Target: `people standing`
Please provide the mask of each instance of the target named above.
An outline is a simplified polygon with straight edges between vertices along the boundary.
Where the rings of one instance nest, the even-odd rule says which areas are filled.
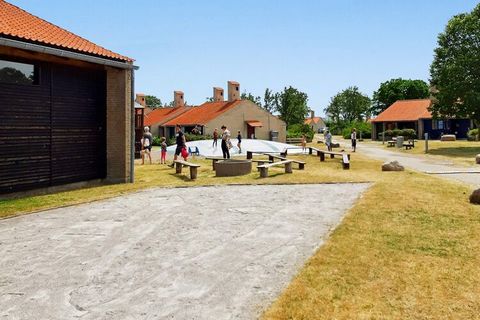
[[[357,151],[356,150],[356,145],[357,139],[356,134],[356,130],[357,129],[353,128],[351,134],[351,145],[352,143],[353,152]]]
[[[142,148],[141,152],[142,162],[141,164],[144,165],[145,159],[145,154],[148,156],[150,165],[152,163],[151,152],[152,147],[153,137],[150,131],[149,127],[144,127],[144,132],[143,136],[141,140]]]
[[[222,139],[221,146],[224,160],[225,159],[230,159],[229,147],[230,141],[230,132],[224,124],[221,128],[222,130]]]
[[[218,130],[219,129],[215,128],[213,134],[213,143],[212,147],[217,147],[218,134]]]
[[[176,149],[174,154],[174,158],[172,164],[169,166],[173,168],[175,163],[175,162],[180,154],[182,154],[182,151],[185,147],[186,149],[186,141],[185,136],[181,129],[180,125],[176,125]]]
[[[325,137],[325,143],[327,147],[328,152],[329,151],[332,151],[332,137],[331,133],[327,130],[325,133],[324,139]]]
[[[305,134],[302,134],[301,139],[302,153],[305,153],[306,151],[306,138]]]
[[[241,146],[242,138],[241,133],[242,132],[238,131],[237,138],[238,141],[237,146],[239,149],[239,153],[241,153]]]
[[[166,139],[167,138],[163,137],[161,139],[161,164],[166,164],[166,158],[167,148]]]

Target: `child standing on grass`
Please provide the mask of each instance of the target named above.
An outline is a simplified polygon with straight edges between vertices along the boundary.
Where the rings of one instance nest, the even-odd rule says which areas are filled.
[[[304,133],[301,138],[302,153],[305,153],[306,151],[306,137]]]
[[[163,137],[161,139],[161,164],[166,164],[166,158],[167,148],[166,139],[167,138]]]

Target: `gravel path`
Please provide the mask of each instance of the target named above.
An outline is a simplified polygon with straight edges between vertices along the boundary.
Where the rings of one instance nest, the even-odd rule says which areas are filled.
[[[233,186],[172,189],[154,189],[94,203],[59,209],[0,221],[0,319],[255,319],[282,290],[305,262],[323,242],[330,231],[338,225],[346,211],[369,185],[365,184],[261,186]]]

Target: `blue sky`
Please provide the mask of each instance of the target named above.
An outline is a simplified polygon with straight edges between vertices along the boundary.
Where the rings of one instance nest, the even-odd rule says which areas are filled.
[[[6,0],[30,12],[116,52],[132,57],[140,68],[136,75],[136,91],[159,96],[164,103],[173,100],[173,90],[183,90],[188,104],[199,104],[212,94],[212,86],[226,87],[227,80],[235,80],[241,83],[241,89],[262,96],[266,87],[279,91],[290,84],[308,94],[310,107],[320,115],[332,96],[348,86],[357,85],[361,91],[371,96],[381,82],[398,77],[427,80],[438,33],[442,31],[451,16],[471,10],[478,2],[469,0],[326,0],[247,0],[235,1],[213,0],[110,0]]]

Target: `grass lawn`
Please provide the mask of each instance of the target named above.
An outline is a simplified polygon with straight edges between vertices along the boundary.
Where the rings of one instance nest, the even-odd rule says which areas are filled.
[[[428,157],[437,158],[448,160],[460,165],[470,166],[475,164],[475,156],[480,153],[480,142],[460,140],[458,141],[446,141],[432,140],[428,142],[429,146],[429,152],[426,156]],[[425,155],[425,143],[423,140],[419,140],[415,145],[416,147],[407,151],[405,148],[387,147],[387,143],[383,146],[389,150],[410,154],[418,154]],[[381,142],[370,142],[372,143],[381,144]]]
[[[265,312],[263,319],[477,319],[480,315],[480,208],[468,203],[469,187],[413,172],[375,174],[376,183],[351,210],[323,247],[318,250],[274,304]]]

